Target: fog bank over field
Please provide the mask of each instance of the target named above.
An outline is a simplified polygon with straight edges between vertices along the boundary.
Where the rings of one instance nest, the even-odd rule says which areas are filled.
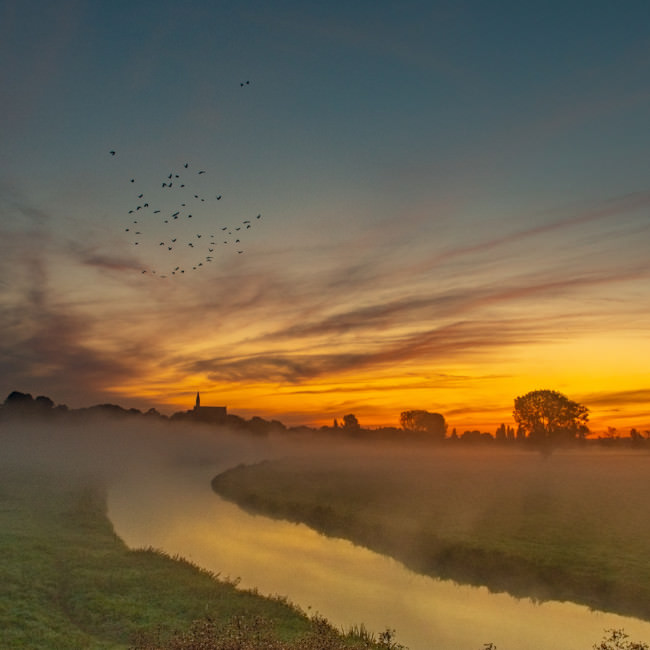
[[[172,423],[164,421],[145,421],[133,418],[121,420],[99,417],[63,423],[33,420],[28,421],[12,420],[0,422],[0,455],[2,464],[21,466],[49,471],[59,471],[84,474],[105,481],[112,481],[132,472],[145,473],[170,464],[185,464],[209,463],[224,467],[244,461],[277,456],[279,444],[274,441],[235,434],[225,428],[217,429],[186,423]]]
[[[252,512],[306,524],[326,535],[341,537],[400,560],[416,572],[540,600],[564,600],[650,620],[650,568],[644,540],[650,539],[650,507],[645,492],[649,455],[644,452],[607,452],[584,449],[560,450],[550,455],[531,452],[490,449],[409,449],[389,448],[355,456],[348,454],[309,456],[232,469],[215,477],[213,487],[221,495]]]

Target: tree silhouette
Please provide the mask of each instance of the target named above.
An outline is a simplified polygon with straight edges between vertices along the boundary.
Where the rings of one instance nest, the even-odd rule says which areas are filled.
[[[359,422],[357,418],[354,414],[348,414],[343,417],[343,428],[349,431],[357,431],[361,429]]]
[[[416,431],[423,432],[440,439],[444,439],[447,429],[447,425],[444,416],[438,413],[432,413],[425,410],[411,410],[400,413],[400,423],[403,429],[411,431]]]
[[[565,395],[553,390],[536,390],[515,398],[513,416],[521,431],[531,440],[538,442],[557,442],[581,439],[590,431],[586,425],[588,418],[588,407],[568,399]]]

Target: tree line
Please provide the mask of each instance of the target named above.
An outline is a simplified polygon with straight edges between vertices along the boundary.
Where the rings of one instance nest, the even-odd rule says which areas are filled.
[[[589,409],[584,405],[570,399],[563,394],[554,390],[544,389],[532,391],[514,399],[513,416],[516,427],[502,423],[496,430],[494,434],[477,430],[468,430],[459,434],[455,428],[449,433],[447,423],[443,414],[418,409],[403,411],[400,415],[400,426],[403,431],[418,434],[424,434],[437,441],[460,441],[473,443],[486,442],[512,443],[521,442],[544,445],[557,445],[584,442],[590,433],[588,425]],[[650,431],[641,432],[634,427],[630,429],[628,440],[634,443],[650,442]],[[615,427],[608,427],[606,434],[597,439],[602,442],[613,443],[622,439]],[[355,415],[346,415],[343,421],[343,429],[359,430],[361,428]],[[334,428],[340,426],[335,420]]]
[[[574,401],[557,391],[545,389],[532,391],[514,399],[513,416],[516,427],[502,423],[493,433],[470,430],[459,433],[455,428],[450,432],[444,415],[421,409],[406,410],[400,413],[399,427],[363,428],[355,414],[345,414],[340,422],[336,418],[331,426],[324,426],[317,429],[305,426],[288,427],[278,420],[269,420],[256,416],[248,419],[232,414],[227,415],[222,424],[231,429],[258,435],[268,435],[274,433],[288,433],[300,435],[321,434],[369,439],[393,439],[398,438],[430,442],[501,443],[523,443],[546,445],[557,445],[584,442],[590,433],[588,426],[589,409],[584,405]],[[182,411],[167,417],[153,408],[144,412],[134,408],[127,409],[114,404],[102,404],[73,410],[64,405],[57,405],[48,397],[12,391],[0,407],[0,420],[21,417],[43,417],[69,420],[99,416],[116,418],[135,417],[173,421],[193,421],[192,411]],[[598,441],[610,445],[622,440],[638,444],[650,443],[650,432],[632,428],[627,436],[621,436],[616,428],[610,426],[604,436],[599,436]]]

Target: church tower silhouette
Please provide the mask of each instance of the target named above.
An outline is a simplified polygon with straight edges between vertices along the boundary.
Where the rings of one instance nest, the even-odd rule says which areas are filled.
[[[227,408],[224,406],[201,406],[200,393],[197,391],[194,409],[191,412],[193,419],[208,422],[217,423],[217,424],[225,422],[227,414]]]

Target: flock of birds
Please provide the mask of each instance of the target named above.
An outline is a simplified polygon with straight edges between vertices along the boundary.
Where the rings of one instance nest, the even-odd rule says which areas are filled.
[[[130,195],[124,231],[132,244],[142,250],[146,249],[152,263],[141,269],[141,274],[149,274],[164,278],[199,270],[212,262],[225,245],[238,254],[244,253],[243,241],[249,232],[262,217],[261,213],[229,224],[217,222],[216,203],[222,200],[222,194],[198,186],[206,173],[204,169],[193,169],[189,162],[185,162],[179,170],[170,170],[159,179],[159,185],[146,191],[137,177],[128,178]],[[116,150],[109,150],[110,157],[119,157]],[[250,85],[250,81],[243,81],[240,86]]]

